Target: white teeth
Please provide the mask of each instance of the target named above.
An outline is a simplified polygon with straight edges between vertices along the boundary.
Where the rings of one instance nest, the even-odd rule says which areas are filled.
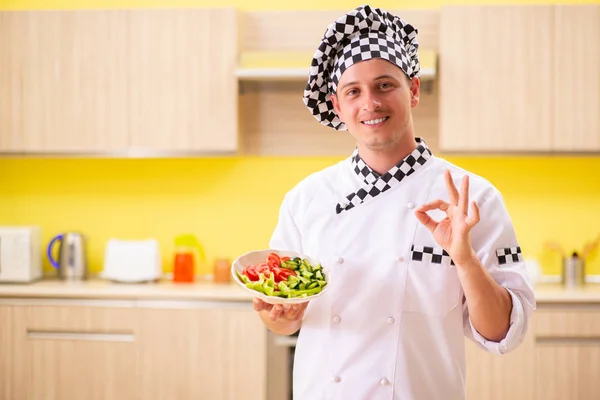
[[[384,117],[382,118],[375,119],[373,120],[363,121],[364,124],[370,125],[374,125],[382,122],[386,120],[387,118],[388,117]]]

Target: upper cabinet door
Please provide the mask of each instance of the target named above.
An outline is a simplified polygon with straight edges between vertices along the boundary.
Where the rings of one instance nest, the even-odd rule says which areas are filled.
[[[126,23],[127,13],[119,11],[33,11],[29,12],[0,12],[0,152],[89,152],[122,150],[128,146],[127,122],[129,117],[127,104]]]
[[[581,5],[573,6],[557,5],[556,9],[555,24],[556,29],[554,58],[555,72],[553,85],[555,106],[554,121],[555,125],[554,136],[554,142],[557,150],[574,151],[600,151],[600,5]]]
[[[237,15],[234,9],[176,9],[172,10],[139,10],[131,13],[129,45],[130,51],[129,67],[131,98],[131,148],[143,150],[207,152],[229,152],[237,150],[237,94],[237,80],[234,75],[237,55]]]
[[[554,82],[552,73],[554,41],[553,27],[554,15],[554,6],[521,6],[476,6],[442,7],[440,19],[440,150],[445,151],[482,151],[501,152],[546,151],[552,148],[553,103],[552,99]]]

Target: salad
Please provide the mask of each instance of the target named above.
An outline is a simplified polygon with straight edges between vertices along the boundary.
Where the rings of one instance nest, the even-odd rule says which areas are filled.
[[[320,264],[312,265],[305,259],[300,258],[280,257],[275,253],[270,253],[265,262],[254,265],[249,265],[240,273],[236,271],[238,278],[249,288],[255,290],[268,296],[273,296],[285,298],[303,298],[318,294],[327,284],[324,271]]]

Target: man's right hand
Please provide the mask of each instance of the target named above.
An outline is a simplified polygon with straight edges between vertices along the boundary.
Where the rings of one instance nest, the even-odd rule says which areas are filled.
[[[308,305],[308,302],[298,304],[286,305],[282,305],[280,304],[274,305],[267,303],[260,299],[254,297],[253,302],[254,308],[259,314],[268,329],[277,334],[290,335],[296,332],[300,328],[305,311]]]

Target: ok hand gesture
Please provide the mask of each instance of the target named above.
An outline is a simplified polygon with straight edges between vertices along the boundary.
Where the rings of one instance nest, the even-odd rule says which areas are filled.
[[[480,221],[479,209],[476,203],[472,201],[471,208],[471,215],[468,215],[469,193],[469,179],[468,174],[464,176],[462,181],[460,195],[454,184],[450,173],[447,169],[444,174],[449,197],[449,202],[438,199],[425,204],[415,211],[416,218],[433,234],[435,240],[450,256],[456,265],[459,266],[473,259],[474,253],[471,245],[470,234],[470,230]],[[440,221],[433,220],[426,212],[435,209],[440,209],[446,213],[446,217]]]

